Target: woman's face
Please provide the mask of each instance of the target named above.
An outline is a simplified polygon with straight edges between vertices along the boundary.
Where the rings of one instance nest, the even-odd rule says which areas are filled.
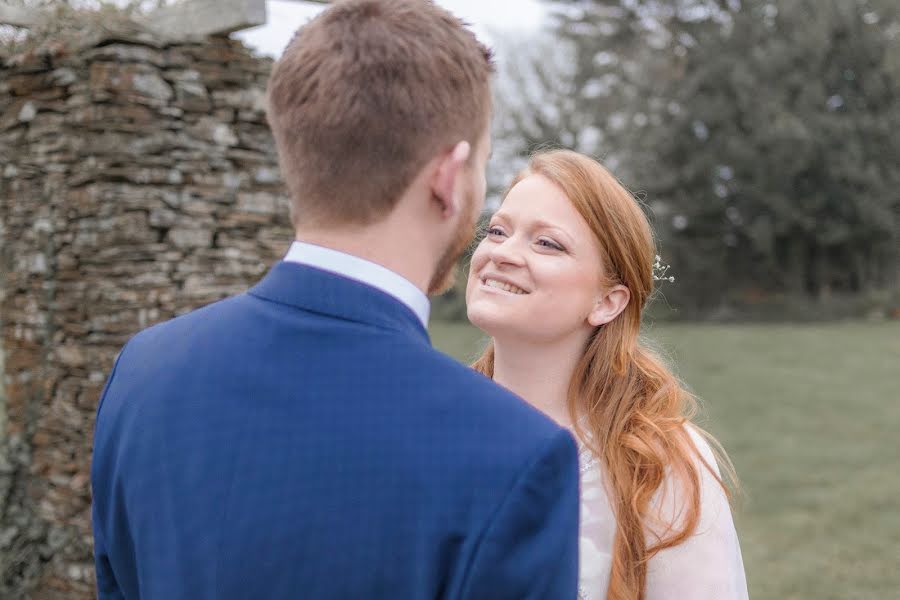
[[[602,296],[603,266],[599,245],[588,225],[561,190],[548,179],[540,175],[530,175],[515,185],[491,220],[487,234],[473,255],[466,290],[467,312],[471,322],[493,337],[512,337],[540,342],[558,341],[576,333],[587,334],[594,328],[587,320]]]

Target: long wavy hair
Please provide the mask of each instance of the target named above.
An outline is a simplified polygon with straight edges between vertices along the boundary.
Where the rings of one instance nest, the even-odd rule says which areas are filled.
[[[540,174],[560,187],[590,227],[599,243],[605,267],[606,286],[625,285],[630,291],[630,301],[622,314],[593,332],[573,374],[568,393],[568,409],[578,437],[604,465],[608,491],[616,520],[608,598],[612,600],[641,600],[645,594],[648,561],[659,552],[682,543],[694,533],[700,518],[700,469],[708,469],[731,498],[726,482],[703,458],[692,441],[686,426],[697,413],[697,401],[654,351],[640,339],[642,312],[654,291],[653,267],[656,249],[651,227],[637,200],[599,162],[570,150],[552,150],[534,154],[527,168],[514,179],[509,189],[529,175]],[[683,497],[682,510],[674,523],[660,523],[651,501],[669,476]],[[733,469],[720,445],[700,428],[690,424],[711,444],[728,481],[737,485]],[[494,350],[492,342],[472,366],[490,378],[494,374]]]

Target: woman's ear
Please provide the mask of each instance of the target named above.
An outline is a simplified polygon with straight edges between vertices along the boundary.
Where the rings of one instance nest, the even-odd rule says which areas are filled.
[[[592,311],[588,316],[588,321],[591,326],[596,327],[603,325],[612,321],[626,308],[630,300],[630,290],[623,285],[616,285],[604,291],[603,295],[598,299]]]
[[[459,204],[459,196],[456,189],[459,184],[459,174],[463,171],[471,153],[471,145],[466,141],[460,141],[448,152],[441,156],[431,182],[432,197],[439,203],[442,214],[446,217],[450,217],[456,214],[461,208]]]

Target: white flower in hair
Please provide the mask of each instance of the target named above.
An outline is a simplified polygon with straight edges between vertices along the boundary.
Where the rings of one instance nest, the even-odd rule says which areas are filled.
[[[660,255],[656,255],[654,264],[653,265],[653,281],[666,281],[674,284],[675,279],[674,276],[667,275],[670,265],[662,264]]]

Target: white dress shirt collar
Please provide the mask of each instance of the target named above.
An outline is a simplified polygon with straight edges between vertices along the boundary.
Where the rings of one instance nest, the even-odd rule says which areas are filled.
[[[430,302],[427,296],[414,284],[402,276],[378,264],[350,254],[316,245],[298,241],[294,241],[283,261],[310,266],[337,274],[360,282],[393,296],[412,310],[427,329],[430,312]]]

